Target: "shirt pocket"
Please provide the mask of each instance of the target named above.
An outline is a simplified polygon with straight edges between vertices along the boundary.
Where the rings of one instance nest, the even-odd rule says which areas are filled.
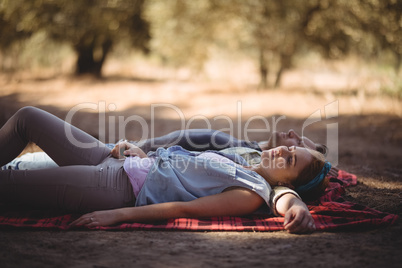
[[[230,180],[234,180],[236,175],[236,167],[230,164],[226,163],[217,163],[213,164],[211,161],[211,164],[206,165],[205,168],[205,172],[207,176],[216,177]]]

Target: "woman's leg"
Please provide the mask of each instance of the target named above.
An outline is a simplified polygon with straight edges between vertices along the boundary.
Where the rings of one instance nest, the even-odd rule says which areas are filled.
[[[52,158],[59,166],[76,165],[96,165],[100,163],[109,155],[110,151],[105,145],[90,135],[49,113],[37,108],[31,107],[26,107],[21,109],[10,118],[0,130],[0,166],[5,165],[16,157],[26,146],[30,142],[34,142]]]
[[[122,166],[122,162],[116,159],[108,158],[102,164],[95,166],[83,166],[85,165],[60,167],[38,170],[4,170],[0,171],[0,203],[17,204],[38,208],[48,208],[59,209],[77,212],[86,212],[98,210],[112,209],[129,206],[134,206],[135,199],[131,184]]]

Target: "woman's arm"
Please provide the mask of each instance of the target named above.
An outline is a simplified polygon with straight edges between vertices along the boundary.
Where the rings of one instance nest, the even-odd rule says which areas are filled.
[[[235,188],[215,195],[204,197],[188,202],[173,202],[149,205],[145,206],[123,208],[112,210],[98,211],[86,214],[81,217],[72,223],[71,226],[80,225],[85,225],[91,227],[112,225],[121,222],[152,222],[174,218],[199,218],[219,216],[240,216],[250,214],[259,208],[264,202],[262,198],[253,191],[243,188]],[[305,204],[298,198],[292,194],[284,194],[277,202],[277,211],[285,215],[284,227],[290,232],[295,233],[303,233],[310,232],[315,230],[314,222]]]
[[[292,233],[307,233],[315,231],[315,226],[314,221],[305,203],[300,199],[291,193],[287,193],[280,197],[276,203],[276,211],[285,217],[284,221],[284,225],[285,229]]]
[[[183,217],[192,218],[199,218],[219,216],[239,216],[252,213],[262,205],[264,201],[259,195],[252,191],[244,188],[237,188],[214,195],[200,198],[187,202],[173,202],[149,205],[146,206],[122,208],[113,210],[98,211],[84,215],[70,225],[103,226],[112,225],[121,222],[152,222],[174,218],[179,218]]]

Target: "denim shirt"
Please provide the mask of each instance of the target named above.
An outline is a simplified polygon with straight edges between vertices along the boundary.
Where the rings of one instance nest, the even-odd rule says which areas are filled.
[[[232,187],[241,187],[249,189],[255,192],[263,198],[269,206],[270,196],[272,189],[265,179],[255,172],[243,168],[239,165],[247,165],[247,163],[241,156],[234,154],[226,154],[216,151],[211,151],[226,157],[233,161],[218,162],[209,159],[197,158],[202,152],[188,151],[179,146],[172,146],[167,149],[159,148],[154,152],[148,153],[148,157],[155,157],[155,162],[148,174],[144,184],[137,198],[135,206],[140,206],[158,203],[177,201],[190,201],[202,197],[217,194],[222,192],[226,189]]]

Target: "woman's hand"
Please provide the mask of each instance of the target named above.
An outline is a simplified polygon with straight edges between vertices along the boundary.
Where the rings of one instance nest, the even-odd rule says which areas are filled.
[[[277,200],[276,205],[276,209],[279,214],[284,216],[284,226],[287,231],[291,233],[310,233],[316,230],[314,221],[311,214],[308,209],[305,203],[300,199],[291,193],[287,193],[282,196]]]
[[[143,158],[147,157],[147,156],[144,151],[137,146],[128,142],[124,141],[120,142],[111,150],[112,157],[113,156],[115,158],[121,158],[125,156],[140,156],[138,157]]]
[[[285,214],[284,219],[284,226],[287,231],[291,233],[310,233],[315,231],[316,227],[312,216],[304,202],[298,198],[294,198],[291,205]]]
[[[103,211],[97,211],[90,213],[84,215],[79,218],[70,224],[71,227],[76,226],[81,226],[83,225],[88,227],[105,226],[116,224],[120,222],[120,213],[116,210],[107,210]]]

